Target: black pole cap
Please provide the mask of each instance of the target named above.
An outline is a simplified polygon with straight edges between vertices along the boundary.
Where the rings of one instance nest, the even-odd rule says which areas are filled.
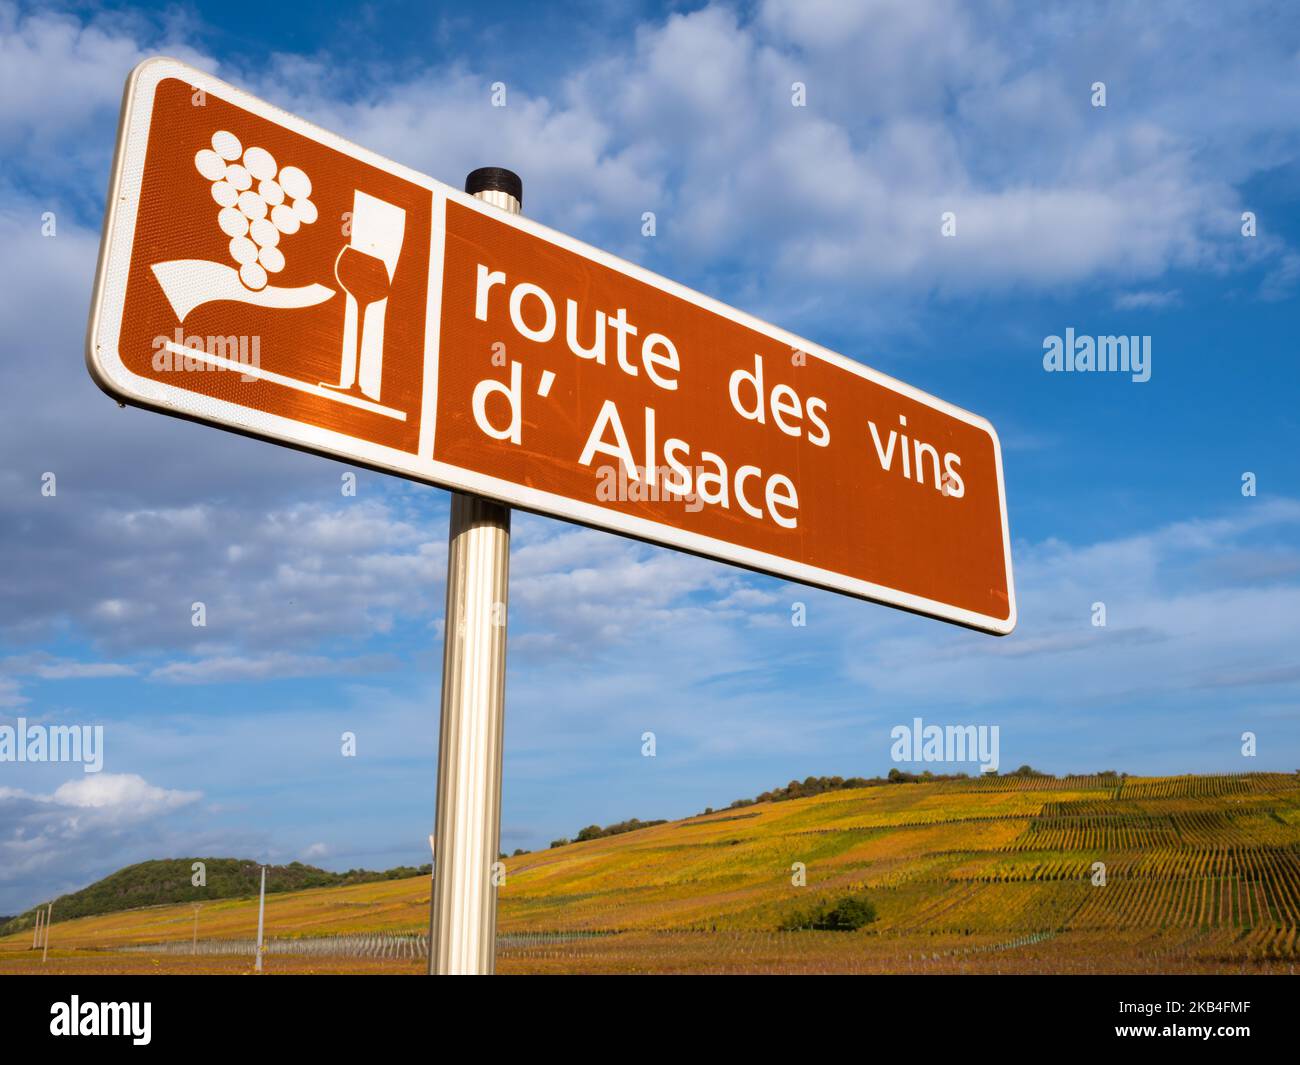
[[[522,205],[522,179],[513,171],[500,167],[481,167],[470,172],[465,179],[464,190],[471,195],[485,191],[502,191],[512,196]]]

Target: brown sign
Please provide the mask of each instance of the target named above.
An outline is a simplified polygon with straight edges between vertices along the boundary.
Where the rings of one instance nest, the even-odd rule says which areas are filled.
[[[999,443],[988,422],[665,279],[373,155],[176,61],[158,59],[138,66],[128,85],[89,338],[88,365],[102,388],[121,399],[459,490],[1001,634],[1012,631],[1016,617]]]

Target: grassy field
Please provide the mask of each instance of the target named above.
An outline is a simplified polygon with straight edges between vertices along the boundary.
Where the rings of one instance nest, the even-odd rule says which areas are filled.
[[[1293,972],[1300,953],[1300,776],[1253,774],[1180,778],[1003,778],[868,788],[730,810],[509,859],[500,898],[500,972]],[[247,972],[250,958],[176,955],[165,948],[124,954],[121,947],[191,942],[195,909],[184,903],[53,923],[50,960],[43,966],[27,932],[0,940],[0,972]],[[421,877],[267,897],[266,934],[277,939],[427,932],[429,881]],[[877,909],[877,921],[858,932],[780,931],[796,912],[860,891]],[[419,972],[424,963],[411,957],[275,957],[266,964],[274,972]],[[256,898],[205,902],[198,917],[201,941],[250,939],[256,935]],[[1105,884],[1094,883],[1097,862],[1105,865]]]

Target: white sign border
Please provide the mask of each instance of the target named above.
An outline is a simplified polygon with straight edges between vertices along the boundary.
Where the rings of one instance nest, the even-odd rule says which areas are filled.
[[[1018,622],[1000,441],[992,425],[985,419],[677,283],[523,217],[507,215],[466,194],[358,146],[173,58],[156,57],[143,60],[129,75],[124,96],[86,342],[86,367],[102,390],[120,400],[446,488],[484,495],[515,507],[675,548],[774,576],[846,594],[999,635],[1011,634]],[[134,374],[121,361],[118,344],[155,89],[166,78],[173,78],[430,191],[432,220],[429,310],[436,311],[442,288],[442,256],[446,200],[452,200],[737,323],[985,431],[993,442],[1009,607],[1007,618],[990,616],[628,514],[483,475],[431,459],[434,432],[421,429],[419,452],[412,454],[203,395]],[[434,417],[439,317],[432,317],[427,329],[422,419]]]

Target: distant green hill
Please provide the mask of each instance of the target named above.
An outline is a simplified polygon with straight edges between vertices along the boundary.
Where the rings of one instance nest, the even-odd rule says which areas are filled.
[[[54,899],[54,913],[57,921],[156,905],[256,895],[260,891],[260,865],[253,860],[211,857],[152,860],[125,867],[79,891]],[[405,878],[429,873],[431,867],[398,867],[386,871],[350,870],[345,873],[335,873],[298,862],[267,868],[267,894]],[[0,919],[0,936],[33,928],[38,907],[16,917]],[[206,887],[192,887],[193,862],[205,862]]]

